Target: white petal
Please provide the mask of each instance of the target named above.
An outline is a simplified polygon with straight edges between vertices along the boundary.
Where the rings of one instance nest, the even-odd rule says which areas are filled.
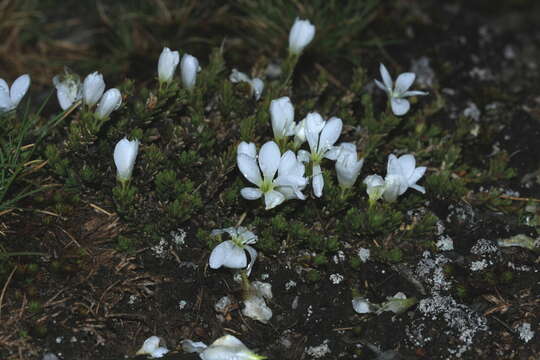
[[[257,257],[257,251],[252,247],[248,245],[245,245],[244,249],[249,253],[250,257],[250,262],[247,267],[246,270],[247,276],[249,276],[254,265],[255,261]]]
[[[390,93],[391,91],[391,89],[386,88],[384,84],[379,81],[379,80],[376,79],[374,80],[377,87],[379,87],[379,88],[387,93]]]
[[[234,245],[233,246],[228,253],[223,262],[223,266],[233,269],[242,269],[246,267],[247,263],[247,258],[244,249],[238,247]]]
[[[403,175],[401,167],[397,157],[393,154],[388,155],[387,168],[387,175],[393,174],[402,175]]]
[[[410,184],[410,187],[422,193],[423,194],[427,193],[426,192],[425,188],[422,186],[416,184],[412,184],[411,186]]]
[[[258,238],[254,233],[243,227],[238,227],[236,230],[238,235],[237,236],[241,238],[243,244],[255,244]]]
[[[0,111],[8,111],[13,109],[13,107],[9,93],[9,88],[3,79],[0,79]]]
[[[341,118],[333,117],[327,121],[321,133],[319,142],[318,151],[319,153],[323,153],[335,144],[341,133],[343,124]]]
[[[326,151],[324,157],[330,160],[334,160],[333,161],[337,160],[338,157],[341,152],[341,150],[339,146],[332,146],[331,148]]]
[[[263,92],[264,88],[264,82],[259,78],[255,78],[250,81],[250,82],[253,98],[254,96],[255,100],[259,100]]]
[[[223,264],[226,256],[228,256],[228,252],[231,247],[230,241],[226,241],[217,245],[212,251],[209,260],[209,265],[212,269],[216,269],[220,268]]]
[[[405,180],[401,176],[397,175],[386,175],[385,181],[383,197],[386,201],[390,202],[394,202],[400,194],[400,188]]]
[[[322,192],[324,185],[324,180],[322,172],[320,165],[314,165],[313,168],[313,175],[312,184],[314,193],[316,197],[320,197],[322,196]]]
[[[385,66],[381,63],[379,68],[380,72],[384,85],[388,90],[392,90],[393,86],[392,79],[388,71]]]
[[[244,300],[245,307],[242,311],[243,315],[266,324],[271,318],[273,314],[271,309],[267,305],[265,301],[262,297],[256,296],[252,296]]]
[[[99,101],[103,94],[105,89],[105,83],[103,79],[103,75],[97,72],[89,74],[84,80],[83,85],[83,94],[84,102],[89,106],[93,106]]]
[[[245,347],[245,346],[239,339],[232,335],[225,335],[215,340],[210,346],[218,346],[237,347],[235,346],[241,347]]]
[[[418,91],[412,90],[414,91],[408,91],[404,92],[401,96],[403,97],[418,96],[424,96],[430,94],[427,92],[422,91]]]
[[[281,193],[275,190],[273,190],[264,194],[265,200],[266,210],[269,210],[279,205],[285,201],[285,196]]]
[[[305,150],[300,150],[298,151],[298,155],[297,157],[298,161],[305,163],[309,162],[310,161],[311,153]]]
[[[418,167],[416,168],[415,168],[412,174],[408,179],[410,185],[415,184],[425,173],[427,169],[426,167]]]
[[[280,97],[282,98],[275,99],[271,101],[270,108],[271,122],[274,135],[275,139],[280,139],[294,134],[294,108],[289,98],[287,97]]]
[[[196,352],[199,353],[203,352],[208,346],[202,342],[194,342],[190,340],[183,340],[182,339],[181,344],[183,351],[190,353]]]
[[[394,115],[399,116],[406,114],[409,110],[410,108],[410,104],[408,100],[401,98],[391,98],[391,107],[394,114]]]
[[[259,186],[262,181],[260,172],[259,167],[255,158],[250,156],[243,153],[237,154],[237,165],[240,171],[245,178],[252,183]]]
[[[262,193],[259,188],[248,187],[244,187],[246,188],[241,189],[241,196],[246,199],[249,200],[255,200],[261,198],[262,194]]]
[[[262,172],[265,178],[272,180],[274,177],[278,169],[280,163],[281,155],[278,145],[274,141],[269,141],[262,146],[259,152],[259,165]]]
[[[363,182],[366,184],[368,188],[373,187],[380,186],[384,185],[384,180],[381,176],[377,175],[370,175],[366,177]]]
[[[237,69],[233,68],[231,73],[229,77],[229,80],[234,83],[243,82],[250,82],[251,80],[245,73],[241,72],[240,73]]]
[[[297,160],[295,155],[291,150],[287,150],[282,156],[279,165],[278,172],[279,176],[285,176],[292,173],[292,172],[296,170],[296,168]]]
[[[237,154],[244,154],[253,158],[256,158],[256,148],[254,143],[241,142],[238,146],[237,150]]]
[[[318,145],[319,141],[319,136],[325,124],[323,119],[319,113],[313,112],[314,113],[309,113],[306,117],[305,133],[311,152],[317,152]]]
[[[395,88],[395,92],[399,94],[402,94],[406,92],[411,86],[414,81],[416,76],[414,73],[408,72],[399,75],[396,81]]]
[[[414,156],[410,154],[406,154],[401,156],[397,159],[402,172],[402,175],[408,180],[412,175],[414,171],[416,166],[416,162]]]
[[[14,82],[11,87],[10,94],[11,101],[14,107],[18,105],[26,93],[30,85],[31,80],[29,74],[24,74],[17,78]]]
[[[163,347],[159,347],[153,351],[150,355],[153,358],[160,358],[162,357],[170,351],[167,348]]]

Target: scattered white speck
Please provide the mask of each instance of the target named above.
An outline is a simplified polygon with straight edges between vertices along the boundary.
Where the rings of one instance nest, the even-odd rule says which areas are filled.
[[[294,281],[293,280],[289,280],[285,285],[285,288],[287,291],[294,287],[296,287],[297,283]]]
[[[187,301],[183,300],[180,300],[178,304],[178,308],[179,310],[183,310],[186,306],[187,305]]]
[[[232,302],[230,298],[231,297],[225,296],[218,300],[214,306],[214,310],[219,313],[226,314],[228,311],[229,306],[233,303]]]
[[[469,117],[475,121],[479,121],[481,114],[480,110],[479,109],[476,104],[472,102],[468,102],[468,106],[464,109],[463,114],[465,117]]]
[[[496,253],[498,250],[497,246],[492,242],[488,240],[484,239],[479,239],[476,243],[471,249],[470,251],[472,254],[481,255],[493,253]]]
[[[470,269],[473,271],[479,271],[484,269],[488,267],[489,266],[488,262],[484,259],[483,259],[479,261],[473,261],[470,266]]]
[[[342,282],[344,278],[341,274],[331,274],[329,277],[330,281],[334,284],[336,285]]]
[[[177,247],[180,247],[184,245],[185,244],[185,240],[187,233],[182,229],[180,228],[175,231],[171,231],[170,233],[172,241]]]
[[[531,329],[531,324],[524,321],[517,329],[520,339],[526,343],[527,343],[533,338],[535,333]]]
[[[271,276],[267,273],[263,273],[265,274],[261,274],[260,278],[262,279],[260,280],[266,280]]]
[[[516,265],[512,262],[508,262],[507,266],[512,269],[514,270],[526,272],[531,271],[531,267],[527,266],[528,265],[524,265],[518,266],[520,265]]]
[[[331,353],[331,351],[328,345],[328,340],[326,340],[320,345],[306,348],[305,352],[310,356],[316,359],[322,358],[323,357]]]
[[[307,309],[307,318],[309,319],[313,313],[313,310],[312,305],[308,305],[310,306]]]
[[[133,295],[130,295],[128,300],[128,304],[132,305],[138,300],[137,296],[132,294]]]
[[[343,251],[339,250],[337,254],[333,256],[333,260],[335,264],[337,264],[345,261],[345,255]]]
[[[76,337],[74,336],[73,336],[70,338],[70,342],[73,343],[77,342],[78,341]]]
[[[62,337],[64,336],[60,336],[55,339],[55,340],[57,344],[58,344],[62,343],[64,338]]]
[[[369,259],[370,255],[370,249],[362,248],[361,247],[358,251],[358,256],[363,263],[364,263]]]
[[[165,239],[163,238],[161,238],[158,244],[155,245],[151,247],[151,250],[155,257],[160,258],[165,258],[167,254],[166,249],[167,247],[167,243]]]
[[[438,240],[436,244],[437,248],[442,251],[449,251],[454,249],[453,240],[447,235],[441,235]]]

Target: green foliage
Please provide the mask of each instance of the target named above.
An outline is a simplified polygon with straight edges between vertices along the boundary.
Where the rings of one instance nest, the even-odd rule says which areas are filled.
[[[356,233],[360,235],[378,235],[385,236],[397,230],[402,221],[403,216],[400,211],[393,210],[391,206],[387,204],[381,203],[363,210],[363,211],[356,208],[349,209],[345,215],[340,225],[340,229],[349,233]]]
[[[317,34],[324,34],[324,36],[315,35],[314,43],[317,45],[307,48],[319,61],[335,60],[336,57],[343,58],[353,62],[361,58],[359,51],[368,38],[364,32],[365,28],[374,18],[379,0],[363,0],[347,2],[336,0],[315,0],[305,3],[296,2],[285,0],[235,0],[232,4],[238,13],[233,22],[240,25],[237,29],[240,35],[247,33],[251,34],[246,40],[251,46],[260,48],[260,44],[267,44],[267,48],[262,50],[273,56],[281,49],[285,49],[288,43],[288,33],[297,16],[303,19],[309,19],[317,28]],[[336,24],[347,24],[347,26],[336,26]]]
[[[426,186],[426,191],[429,197],[438,198],[449,200],[458,200],[466,194],[467,190],[463,182],[460,178],[453,176],[448,172],[439,172],[441,173],[432,174],[427,177],[425,182]]]

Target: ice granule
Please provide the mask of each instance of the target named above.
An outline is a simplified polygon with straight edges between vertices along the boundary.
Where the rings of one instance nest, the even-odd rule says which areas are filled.
[[[495,253],[498,251],[498,247],[492,242],[488,240],[484,239],[479,239],[473,247],[472,247],[470,251],[472,254],[481,255]]]
[[[488,267],[489,266],[488,262],[484,259],[483,259],[479,261],[473,261],[470,266],[470,269],[473,271],[479,271],[484,269]]]
[[[343,275],[339,274],[331,274],[329,277],[332,283],[336,285],[342,282],[344,278]]]
[[[328,345],[328,340],[324,340],[324,342],[320,345],[306,348],[305,352],[310,356],[316,359],[321,358],[331,353],[331,351]]]
[[[370,255],[370,250],[365,248],[360,248],[357,254],[361,261],[364,263],[369,259]]]
[[[527,343],[533,338],[535,333],[531,329],[531,324],[527,322],[523,322],[517,329],[520,339],[526,343]]]
[[[442,251],[449,251],[454,249],[453,240],[447,235],[441,235],[438,240],[436,244],[437,248]]]
[[[425,316],[435,320],[442,318],[453,332],[453,335],[458,337],[463,344],[468,346],[472,345],[472,341],[477,332],[487,330],[487,321],[484,316],[470,309],[465,304],[459,304],[450,296],[441,296],[437,294],[430,298],[422,299],[419,304],[418,308]]]

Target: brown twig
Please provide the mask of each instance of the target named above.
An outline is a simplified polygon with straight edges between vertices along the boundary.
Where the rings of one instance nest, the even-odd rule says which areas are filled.
[[[12,278],[16,270],[16,267],[14,267],[12,271],[8,277],[5,283],[1,293],[0,296],[0,320],[1,318],[3,305],[3,301],[8,285]]]

